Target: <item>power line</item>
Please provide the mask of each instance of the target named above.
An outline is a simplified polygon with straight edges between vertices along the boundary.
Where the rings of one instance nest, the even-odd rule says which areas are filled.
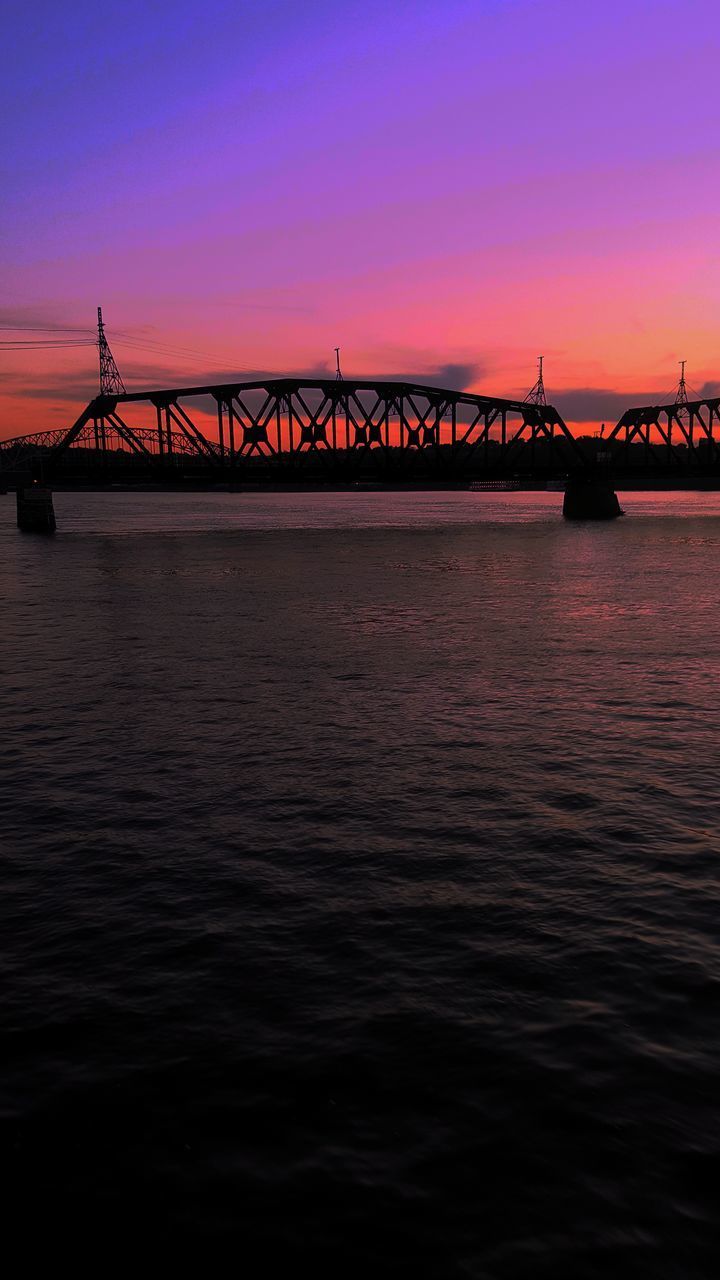
[[[131,332],[113,329],[108,331],[115,341],[131,344],[145,348],[156,349],[175,354],[188,354],[215,361],[232,362],[232,357],[219,357],[194,348],[188,348],[178,344],[169,343],[164,341],[135,334]]]
[[[48,339],[28,339],[20,338],[16,338],[0,339],[0,344],[5,346],[12,345],[19,343],[26,346],[71,345],[69,346],[84,345],[95,345],[94,341],[89,338],[74,339],[70,338]]]
[[[17,342],[6,342],[0,341],[0,350],[4,351],[25,350],[53,350],[84,347],[93,347],[97,344],[91,341],[80,341],[76,342],[68,341],[27,343]]]
[[[106,332],[113,339],[113,343],[147,355],[194,361],[209,368],[235,374],[249,374],[258,377],[278,377],[289,376],[296,371],[251,368],[237,364],[232,356],[223,356],[138,335],[126,330],[114,329],[106,331],[99,311],[98,337],[93,341],[91,329],[66,326],[16,326],[0,325],[0,332],[19,335],[6,339],[0,338],[0,352],[41,351],[58,351],[92,346],[99,350],[101,369],[101,386],[106,394],[117,394],[120,389],[125,390],[123,381],[109,347]],[[26,332],[47,335],[36,339],[22,337]],[[88,335],[81,338],[59,336],[56,340],[52,335],[56,333],[60,335],[69,334]],[[339,363],[339,349],[336,354]]]
[[[50,326],[46,327],[38,326],[14,326],[0,325],[0,331],[16,332],[71,333],[83,333],[92,334],[93,330],[86,328],[75,328],[63,326]]]
[[[248,366],[237,366],[232,356],[220,357],[195,349],[177,347],[150,339],[145,340],[118,336],[119,332],[114,330],[110,333],[116,345],[133,347],[133,349],[166,355],[184,357],[190,357],[225,368],[230,367],[248,371]]]
[[[130,348],[151,354],[159,354],[187,358],[187,357],[225,366],[232,363],[229,357],[227,361],[207,353],[194,351],[187,349],[176,348],[158,343],[142,342],[125,338],[119,338],[113,333],[113,340],[116,345]]]
[[[195,351],[184,348],[176,348],[153,342],[145,343],[129,339],[116,338],[117,331],[112,331],[115,345],[119,346],[128,347],[148,355],[157,355],[185,359],[189,357],[202,364],[220,369],[224,372],[247,373],[266,376],[291,376],[296,370],[274,370],[253,368],[237,364],[233,358],[229,356],[220,359],[205,352]]]

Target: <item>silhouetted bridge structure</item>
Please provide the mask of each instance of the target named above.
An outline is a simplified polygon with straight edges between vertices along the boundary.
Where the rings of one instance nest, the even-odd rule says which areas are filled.
[[[9,485],[40,469],[49,482],[87,483],[131,481],[255,481],[259,483],[349,482],[367,477],[392,482],[520,476],[539,479],[576,470],[600,459],[617,474],[720,474],[720,398],[629,409],[604,439],[577,439],[552,405],[471,394],[427,385],[381,380],[275,378],[267,380],[98,396],[90,402],[70,428],[40,432],[0,442],[0,472]]]

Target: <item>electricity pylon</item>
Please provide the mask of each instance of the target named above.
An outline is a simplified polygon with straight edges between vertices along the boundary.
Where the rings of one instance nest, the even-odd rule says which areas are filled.
[[[126,393],[126,388],[106,338],[102,316],[102,309],[98,306],[98,339],[100,386],[100,394],[104,396],[112,396]]]
[[[538,358],[538,377],[536,382],[526,396],[524,402],[543,406],[547,404],[543,378],[543,361],[544,357],[541,354]]]

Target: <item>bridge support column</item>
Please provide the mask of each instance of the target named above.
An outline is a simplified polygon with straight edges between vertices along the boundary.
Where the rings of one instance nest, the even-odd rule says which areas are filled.
[[[576,520],[608,520],[623,515],[610,476],[595,472],[585,471],[569,477],[566,486],[563,505],[563,515],[565,519]]]
[[[17,489],[17,524],[19,529],[24,532],[34,532],[46,534],[55,533],[56,525],[52,494],[49,489],[34,482],[30,487]]]

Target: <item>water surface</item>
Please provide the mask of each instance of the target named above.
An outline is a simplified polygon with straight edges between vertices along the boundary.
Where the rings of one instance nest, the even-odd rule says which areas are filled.
[[[712,1171],[717,1162],[719,713],[720,494],[623,494],[627,518],[607,525],[566,525],[559,517],[562,494],[376,493],[340,494],[56,494],[59,533],[51,541],[16,533],[12,495],[0,500],[3,991],[2,1112],[13,1222],[66,1243],[93,1238],[233,1245],[245,1259],[261,1251],[266,1275],[304,1264],[326,1274],[410,1273],[449,1277],[704,1277],[714,1274]]]

